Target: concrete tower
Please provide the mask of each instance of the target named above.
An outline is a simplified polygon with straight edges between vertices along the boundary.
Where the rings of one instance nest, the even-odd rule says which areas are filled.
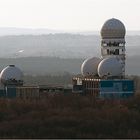
[[[125,34],[126,32],[124,24],[119,20],[114,18],[111,19],[107,20],[103,25],[101,31],[101,39],[102,37],[101,44],[101,54],[103,59],[109,57],[115,57],[119,60],[122,65],[122,74],[121,74],[123,78],[125,75]]]
[[[72,91],[76,93],[86,94],[90,94],[94,97],[106,99],[111,99],[116,98],[116,99],[132,97],[134,94],[134,81],[125,77],[125,35],[126,31],[124,25],[120,20],[112,18],[112,19],[107,20],[103,25],[101,31],[101,39],[102,37],[101,44],[101,54],[102,58],[100,59],[95,57],[91,58],[88,59],[84,61],[81,67],[81,70],[82,76],[80,75],[73,77],[73,89]]]

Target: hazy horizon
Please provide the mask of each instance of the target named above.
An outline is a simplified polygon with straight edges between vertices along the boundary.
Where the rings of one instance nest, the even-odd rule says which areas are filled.
[[[0,27],[5,27],[38,28],[45,28],[57,30],[79,30],[81,31],[100,30],[104,22],[108,19],[113,18],[117,18],[121,20],[124,24],[125,25],[127,30],[139,30],[140,28],[140,21],[137,19],[140,19],[140,7],[139,9],[140,1],[138,0],[129,1],[127,0],[104,0],[106,1],[100,0],[19,0],[4,0],[0,0]]]
[[[46,28],[30,28],[14,27],[0,27],[0,36],[11,35],[34,35],[49,34],[58,34],[56,33],[62,34],[66,33],[67,34],[74,34],[89,35],[100,35],[100,30],[58,30]],[[140,30],[127,30],[126,33],[126,35],[140,35]]]

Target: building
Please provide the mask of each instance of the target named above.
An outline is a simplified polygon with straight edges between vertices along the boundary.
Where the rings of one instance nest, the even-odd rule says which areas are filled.
[[[60,94],[67,93],[65,94],[71,93],[72,89],[66,88],[64,86],[52,85],[45,85],[31,86],[27,86],[23,85],[23,74],[21,70],[17,67],[14,65],[9,65],[1,71],[0,76],[0,97],[3,98],[11,98],[29,99],[37,99],[47,97],[49,95]]]
[[[91,95],[98,98],[123,98],[132,97],[134,94],[134,81],[129,79],[98,79],[90,77],[90,78],[79,77],[75,76],[77,77],[73,77],[73,93],[78,93],[84,95]]]
[[[101,55],[98,59],[98,57],[94,57],[86,59],[81,66],[81,75],[74,76],[72,80],[73,88],[73,93],[77,93],[86,95],[89,94],[97,98],[126,98],[134,95],[134,81],[125,77],[125,35],[126,31],[124,25],[120,20],[114,18],[107,20],[103,25],[101,31]],[[9,65],[1,71],[0,76],[0,97],[16,98],[15,97],[26,99],[29,98],[39,98],[51,93],[52,95],[58,93],[71,93],[71,89],[65,88],[62,86],[43,85],[41,86],[23,86],[23,74],[21,70],[13,65]]]
[[[83,75],[73,77],[72,82],[73,80],[73,92],[76,93],[87,94],[91,94],[97,97],[102,98],[124,98],[129,97],[134,95],[134,81],[125,77],[125,35],[126,31],[124,25],[120,20],[114,18],[107,20],[103,25],[101,31],[101,56],[100,58],[94,57],[86,59],[81,66],[81,74]]]

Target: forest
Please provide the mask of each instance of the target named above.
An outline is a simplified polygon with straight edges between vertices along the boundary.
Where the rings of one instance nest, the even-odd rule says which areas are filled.
[[[0,99],[0,138],[63,138],[140,138],[140,77],[136,76],[131,76],[135,81],[136,91],[135,96],[127,99],[114,99],[110,100],[102,99],[97,99],[91,95],[69,94],[46,94],[45,98],[29,99]],[[52,76],[48,75],[44,76],[28,76],[24,77],[27,84],[35,84],[36,81],[38,81],[42,84],[46,83],[47,80],[49,84],[56,84],[61,83],[62,85],[71,83],[71,77],[73,76],[68,73],[62,76]]]
[[[126,99],[114,99],[110,100],[102,99],[97,99],[90,95],[70,94],[46,94],[45,98],[29,99],[12,99],[0,98],[0,138],[12,138],[16,139],[21,138],[37,138],[35,139],[44,138],[110,138],[140,138],[140,76],[139,53],[140,36],[127,36],[126,39],[127,44],[126,45],[127,54],[126,65],[126,76],[135,80],[135,93],[134,97]],[[73,76],[80,73],[80,66],[85,59],[92,56],[96,56],[101,57],[95,52],[100,52],[100,39],[98,35],[83,35],[61,34],[50,34],[48,35],[39,35],[35,36],[31,35],[11,36],[6,36],[0,37],[1,50],[0,69],[1,70],[9,64],[14,64],[22,70],[24,74],[23,81],[24,79],[24,85],[56,85],[71,86],[71,81]]]
[[[121,100],[101,100],[93,98],[93,96],[84,96],[71,94],[67,95],[57,94],[54,96],[47,96],[46,98],[33,100],[25,100],[15,99],[11,100],[5,99],[0,99],[0,138],[140,138],[140,95],[138,94],[134,97],[129,99]]]

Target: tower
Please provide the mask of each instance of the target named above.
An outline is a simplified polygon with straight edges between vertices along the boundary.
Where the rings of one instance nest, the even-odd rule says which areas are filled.
[[[101,31],[101,53],[102,59],[104,59],[110,57],[115,57],[119,60],[122,65],[122,69],[121,74],[122,77],[125,77],[125,36],[126,30],[124,25],[120,20],[114,18],[107,20],[103,25]]]
[[[101,31],[101,59],[95,57],[86,59],[81,66],[81,70],[82,76],[77,76],[73,77],[73,92],[84,94],[90,94],[96,97],[107,99],[108,98],[112,99],[113,98],[118,98],[118,99],[122,98],[126,98],[130,97],[134,95],[134,81],[125,77],[125,35],[126,31],[124,25],[120,20],[112,18],[112,19],[107,20],[103,25]]]

